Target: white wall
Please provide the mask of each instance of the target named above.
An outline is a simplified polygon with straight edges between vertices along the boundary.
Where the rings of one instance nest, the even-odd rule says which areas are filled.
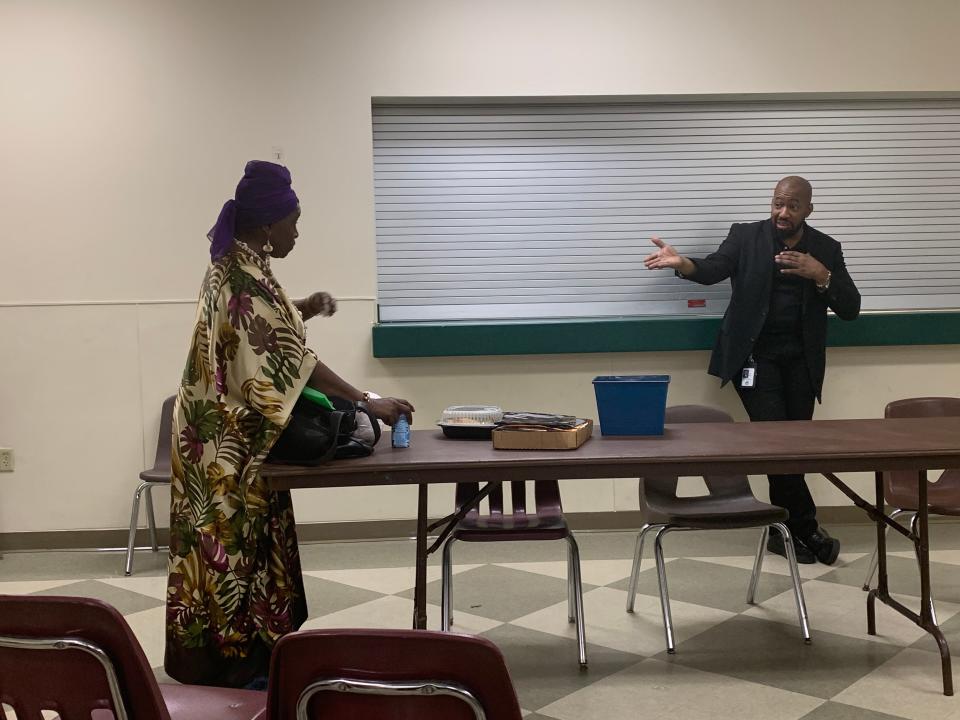
[[[132,3],[121,0],[1,0],[0,5],[0,238],[0,445],[16,448],[17,472],[0,476],[0,532],[124,527],[136,473],[152,458],[159,404],[178,382],[207,251],[204,235],[239,178],[244,161],[282,148],[304,208],[296,256],[275,269],[292,295],[325,288],[342,299],[336,318],[310,322],[310,341],[326,361],[358,386],[410,398],[418,407],[418,424],[428,425],[448,403],[477,401],[594,415],[591,377],[610,372],[670,372],[670,402],[717,402],[743,417],[732,391],[721,391],[705,373],[706,352],[377,360],[370,355],[370,328],[376,314],[370,99],[379,96],[511,96],[960,91],[960,43],[956,42],[960,5],[956,0],[812,0],[806,3],[760,0],[539,0],[353,0],[314,2],[305,0]],[[910,394],[960,394],[957,346],[837,349],[830,351],[825,401],[817,417],[878,416],[887,400]],[[413,515],[411,490],[358,490],[299,492],[297,517],[302,521],[384,518]],[[634,482],[569,483],[564,498],[570,511],[635,507]],[[816,494],[825,505],[847,502],[818,482]],[[449,507],[450,494],[435,493],[437,510]]]

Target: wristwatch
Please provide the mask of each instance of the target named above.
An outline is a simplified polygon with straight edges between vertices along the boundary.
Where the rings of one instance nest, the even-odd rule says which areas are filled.
[[[826,280],[822,285],[818,283],[815,284],[818,291],[823,292],[829,289],[830,284],[832,275],[831,271],[827,270],[827,276]]]
[[[361,398],[361,402],[367,402],[371,399],[372,395],[370,391],[363,391],[362,394]]]

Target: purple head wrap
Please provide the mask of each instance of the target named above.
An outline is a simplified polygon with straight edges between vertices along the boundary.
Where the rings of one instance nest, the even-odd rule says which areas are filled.
[[[211,258],[215,260],[226,255],[234,240],[236,232],[274,223],[284,218],[297,208],[299,201],[291,186],[291,175],[286,167],[266,161],[250,161],[246,164],[244,175],[238,184],[234,198],[225,203],[214,226],[206,235],[211,243]]]

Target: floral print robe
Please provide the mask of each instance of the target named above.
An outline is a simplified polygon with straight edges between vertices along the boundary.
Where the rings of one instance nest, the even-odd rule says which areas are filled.
[[[262,259],[239,245],[209,267],[202,286],[190,350],[175,407],[173,435],[169,571],[167,595],[165,669],[171,677],[186,683],[241,686],[267,671],[270,651],[278,637],[298,628],[307,616],[290,493],[269,491],[259,473],[260,465],[289,419],[291,411],[318,360],[306,346],[303,320]]]

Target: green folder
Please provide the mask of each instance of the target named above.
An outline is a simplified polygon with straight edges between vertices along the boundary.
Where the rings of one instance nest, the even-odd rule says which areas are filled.
[[[309,387],[304,387],[301,395],[308,400],[322,407],[331,411],[335,409],[328,397],[324,393]]]

